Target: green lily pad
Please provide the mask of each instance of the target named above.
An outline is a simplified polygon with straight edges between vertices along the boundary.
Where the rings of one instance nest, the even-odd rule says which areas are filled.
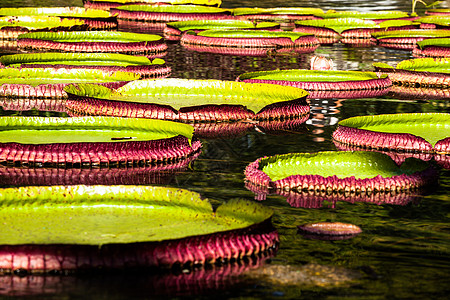
[[[81,65],[104,66],[138,66],[157,65],[161,65],[165,63],[165,61],[161,59],[157,59],[151,60],[145,56],[135,56],[122,54],[106,53],[29,53],[25,54],[17,54],[0,56],[0,63],[10,67],[18,67],[23,64],[69,65]]]
[[[96,83],[122,81],[130,81],[140,79],[138,74],[127,72],[113,72],[107,73],[100,70],[90,69],[74,69],[70,70],[66,69],[38,68],[24,68],[20,69],[14,68],[4,68],[0,70],[0,84],[18,84],[29,85],[35,87],[42,84],[66,84],[78,82],[91,83]]]
[[[3,143],[13,143],[39,145],[43,144],[66,143],[93,143],[137,141],[145,141],[171,138],[180,135],[184,136],[190,140],[193,134],[193,127],[185,124],[168,121],[145,119],[101,117],[59,118],[31,117],[0,117],[0,141]]]
[[[57,42],[103,42],[116,43],[139,42],[150,42],[159,41],[163,38],[158,35],[148,34],[132,33],[128,32],[108,31],[72,31],[70,32],[35,32],[24,34],[19,36],[18,39],[35,39],[52,41]]]
[[[299,7],[278,7],[274,8],[235,8],[232,13],[236,16],[245,15],[267,14],[280,15],[316,15],[323,14],[323,10],[319,8]]]
[[[443,26],[450,26],[450,16],[425,16],[416,20],[416,22],[428,24],[433,24]]]
[[[160,6],[146,5],[124,5],[115,8],[115,9],[124,11],[137,12],[163,13],[194,13],[198,14],[203,13],[222,13],[229,12],[229,9],[224,9],[216,7],[197,5],[164,5]]]
[[[31,244],[46,245],[51,244],[96,245],[150,242],[177,239],[245,228],[269,219],[272,215],[272,210],[257,203],[243,200],[233,200],[221,205],[215,212],[207,199],[202,199],[199,194],[185,190],[173,188],[145,186],[53,186],[51,187],[28,187],[0,189],[0,226],[2,234],[0,244],[5,245],[22,245]]]
[[[190,4],[201,5],[216,6],[220,6],[222,2],[220,1],[222,0],[92,0],[90,1],[94,3],[97,2],[102,2],[121,3],[125,4],[136,3],[142,4],[143,3],[150,4],[154,4],[165,3],[175,5],[182,5]]]
[[[306,20],[296,21],[295,24],[302,26],[311,26],[315,27],[328,28],[333,30],[340,34],[345,31],[348,30],[362,28],[381,28],[374,22],[369,20],[365,20],[354,18],[339,18],[337,19],[324,19]]]
[[[280,81],[281,80],[285,81],[300,82],[332,82],[353,81],[370,80],[382,78],[386,78],[388,75],[383,75],[379,78],[376,73],[372,72],[350,71],[335,71],[331,70],[327,71],[317,70],[297,70],[294,69],[290,70],[281,70],[267,71],[251,72],[245,73],[239,76],[240,80],[252,79]]]
[[[397,64],[396,69],[399,70],[411,71],[420,72],[425,72],[446,73],[450,73],[450,58],[418,58],[416,59],[404,60]]]
[[[96,9],[88,9],[80,7],[25,7],[15,8],[5,7],[0,9],[0,16],[47,16],[62,17],[85,18],[109,18],[113,16],[108,11]]]
[[[422,29],[414,29],[412,30],[401,30],[383,31],[379,31],[371,33],[373,37],[377,39],[394,38],[422,38],[420,37],[428,38],[437,37],[435,38],[442,37],[450,37],[450,30],[441,30],[435,29],[437,30],[426,29],[428,30]]]
[[[66,86],[65,92],[79,96],[126,102],[159,104],[164,106],[168,105],[177,110],[183,107],[190,107],[208,105],[243,105],[248,109],[256,113],[269,104],[297,99],[306,97],[308,93],[302,89],[268,84],[252,84],[232,81],[210,80],[196,80],[168,78],[169,79],[145,80],[140,80],[131,82],[119,88],[114,90],[101,86],[89,84],[81,84]]]
[[[331,18],[348,18],[371,19],[386,19],[405,18],[410,17],[407,12],[399,11],[370,11],[366,12],[356,11],[337,11],[331,10],[327,12],[316,16],[326,19]]]
[[[80,20],[72,19],[74,20],[67,19],[63,19],[58,17],[40,16],[16,16],[12,17],[8,16],[6,17],[0,17],[0,29],[3,29],[13,27],[22,27],[31,30],[45,29],[56,28],[68,28],[76,26],[80,26],[85,25],[84,20]]]
[[[298,39],[302,37],[308,36],[312,36],[312,34],[296,32],[271,31],[261,30],[250,30],[252,31],[244,30],[206,30],[196,34],[199,36],[211,37],[220,38],[290,38],[294,43]]]
[[[294,153],[269,157],[260,161],[260,169],[269,176],[272,181],[275,181],[295,175],[316,175],[324,177],[336,176],[341,179],[354,176],[361,179],[368,178],[373,178],[379,175],[385,178],[401,175],[410,175],[416,172],[425,170],[429,167],[427,163],[417,160],[415,164],[406,164],[399,167],[395,163],[391,158],[386,155],[375,152],[358,151],[354,152],[346,151],[341,152],[296,153]]]
[[[444,47],[450,47],[450,38],[446,38],[442,37],[444,38],[437,38],[427,39],[416,43],[422,50],[425,47],[429,46]]]
[[[251,21],[227,19],[221,20],[193,20],[187,21],[171,22],[167,23],[167,26],[175,28],[182,32],[190,30],[199,29],[197,30],[226,29],[251,28],[267,28],[279,26],[279,23],[269,22],[265,22],[255,23]]]
[[[444,139],[450,136],[450,115],[443,113],[413,113],[409,114],[392,114],[368,116],[361,116],[345,119],[340,121],[338,125],[347,127],[354,128],[375,132],[409,134],[423,138],[433,146],[439,141]]]

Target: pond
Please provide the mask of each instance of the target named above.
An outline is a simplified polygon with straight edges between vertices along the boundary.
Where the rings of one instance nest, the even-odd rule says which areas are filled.
[[[247,165],[259,157],[294,152],[337,151],[331,137],[338,121],[349,117],[391,113],[450,112],[450,100],[398,99],[384,95],[379,98],[351,99],[310,99],[311,116],[302,126],[271,132],[252,130],[242,134],[202,139],[203,147],[201,155],[184,171],[171,176],[164,185],[188,189],[215,200],[214,206],[233,198],[241,198],[258,201],[274,210],[273,223],[280,235],[280,243],[275,256],[255,259],[233,265],[192,271],[181,270],[178,274],[152,272],[101,272],[94,274],[30,276],[0,276],[0,295],[21,296],[55,299],[131,299],[176,297],[191,298],[230,298],[249,299],[253,298],[300,299],[445,299],[450,291],[448,280],[450,273],[450,226],[449,222],[450,200],[450,171],[439,167],[439,186],[428,194],[397,204],[377,204],[358,202],[325,202],[316,209],[274,194],[255,200],[255,194],[245,188],[243,171]],[[355,47],[343,44],[322,45],[313,53],[297,55],[282,55],[259,57],[223,55],[187,50],[175,42],[171,42],[165,60],[172,69],[171,77],[178,78],[235,80],[237,76],[245,72],[281,69],[308,69],[312,55],[321,55],[333,59],[337,70],[373,70],[372,63],[383,62],[393,66],[403,60],[413,58],[410,51],[394,50],[376,46],[368,47]],[[324,9],[371,11],[376,10],[394,10],[411,11],[411,1],[292,1],[223,1],[222,7],[272,7],[283,6],[316,7]],[[329,221],[350,223],[360,226],[364,232],[349,240],[323,241],[310,239],[299,234],[297,227],[303,223]],[[3,1],[0,6],[82,6],[81,1]],[[61,115],[56,113],[34,111],[28,112],[1,110],[1,115]],[[144,23],[138,27],[120,27],[122,31],[148,32]],[[423,14],[424,7],[419,3],[417,7],[419,14]]]

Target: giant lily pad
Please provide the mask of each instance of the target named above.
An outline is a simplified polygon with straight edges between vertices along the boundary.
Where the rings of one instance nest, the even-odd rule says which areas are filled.
[[[82,20],[75,20],[63,19],[58,17],[38,16],[8,16],[4,17],[0,17],[0,39],[16,39],[19,35],[31,32],[37,31],[60,30],[82,30],[88,28],[88,25]]]
[[[95,9],[88,9],[80,7],[31,7],[9,8],[0,8],[0,16],[47,16],[60,17],[64,19],[79,19],[84,20],[91,30],[94,29],[100,29],[117,28],[117,20],[112,14],[107,11]]]
[[[53,165],[75,166],[80,165],[140,165],[172,161],[190,156],[200,148],[200,142],[191,143],[193,128],[188,125],[168,121],[125,118],[98,117],[65,118],[23,117],[0,117],[0,141],[0,163],[13,163],[42,166]]]
[[[21,269],[33,272],[46,272],[54,270],[73,270],[99,268],[118,268],[204,264],[211,263],[221,260],[241,259],[246,256],[261,253],[276,246],[278,239],[276,231],[270,226],[271,210],[254,202],[240,200],[230,201],[213,211],[211,204],[196,193],[181,189],[145,186],[53,186],[51,187],[29,187],[0,189],[0,215],[2,231],[0,268],[11,271]]]
[[[184,5],[191,4],[209,6],[215,6],[219,7],[221,4],[221,0],[83,0],[84,4],[84,7],[88,8],[92,8],[106,10],[110,10],[110,8],[126,5],[135,4],[158,5],[168,4],[175,5]]]
[[[181,40],[181,44],[188,49],[198,51],[218,52],[223,54],[244,55],[253,54],[252,51],[256,50],[265,53],[269,50],[280,51],[293,51],[303,53],[313,52],[319,45],[319,41],[314,35],[305,33],[295,32],[274,31],[260,30],[207,30],[197,33],[189,31],[182,35]]]
[[[58,68],[75,69],[99,69],[111,72],[117,71],[132,72],[138,74],[143,78],[161,78],[170,76],[171,68],[165,65],[165,61],[158,58],[151,60],[145,56],[135,56],[122,54],[108,53],[33,53],[9,55],[0,56],[0,63],[9,67],[24,68],[34,68],[38,67],[60,69]]]
[[[304,101],[308,93],[302,89],[266,84],[255,84],[216,80],[194,80],[169,78],[156,80],[142,80],[131,82],[117,89],[111,89],[96,85],[82,84],[72,85],[65,88],[66,92],[75,97],[65,103],[68,109],[81,113],[96,115],[113,114],[117,116],[128,117],[161,118],[189,122],[204,122],[227,121],[253,119],[278,119],[298,117],[310,112],[309,107]]]
[[[399,167],[386,155],[380,153],[360,151],[356,152],[345,151],[339,152],[293,153],[260,158],[246,167],[245,171],[246,179],[254,185],[283,192],[294,192],[298,194],[297,198],[304,197],[306,201],[317,200],[321,201],[325,199],[334,200],[383,202],[399,193],[410,193],[428,185],[432,185],[436,179],[438,173],[425,162],[411,158]]]
[[[186,21],[172,22],[165,24],[167,25],[164,29],[164,35],[166,39],[173,40],[179,40],[182,33],[189,30],[194,30],[198,32],[204,30],[227,30],[231,29],[235,30],[240,29],[267,29],[279,27],[278,23],[271,22],[267,22],[255,23],[251,21],[244,20],[224,19],[220,19],[218,20],[196,20]]]
[[[259,83],[268,83],[298,87],[306,90],[310,93],[309,98],[354,98],[373,97],[380,96],[387,93],[392,84],[387,75],[379,76],[372,72],[348,71],[316,70],[300,70],[293,69],[289,70],[282,70],[253,72],[245,73],[239,76],[237,80],[246,82]]]
[[[428,39],[418,42],[416,47],[413,50],[413,55],[417,57],[424,57],[422,56],[431,57],[450,57],[450,38],[446,38],[436,38]]]
[[[24,49],[71,52],[102,52],[125,53],[134,53],[161,54],[167,50],[167,45],[162,40],[161,36],[150,34],[143,34],[124,32],[100,31],[74,31],[72,32],[40,32],[24,34],[18,37],[18,47]]]
[[[349,38],[369,38],[372,36],[369,34],[375,30],[372,30],[380,27],[373,21],[353,18],[339,18],[337,19],[328,19],[308,20],[295,22],[296,25],[295,32],[304,32],[314,34],[322,38],[338,38],[342,37]],[[327,40],[323,40],[322,43]]]
[[[323,10],[319,8],[301,7],[286,7],[264,8],[260,8],[256,7],[254,8],[235,8],[233,11],[233,15],[240,19],[255,21],[271,21],[290,25],[293,21],[299,20],[316,19],[315,15],[322,14]]]
[[[110,9],[111,12],[117,14],[117,17],[121,19],[135,20],[151,22],[169,22],[208,19],[231,19],[230,10],[215,7],[196,5],[164,5],[160,6],[144,5],[125,5]]]
[[[338,129],[333,134],[333,138],[339,143],[373,149],[387,149],[395,151],[423,152],[427,153],[450,154],[450,115],[441,113],[414,113],[410,114],[392,114],[369,116],[363,116],[350,118],[340,121]]]
[[[418,17],[411,16],[407,13],[402,11],[364,11],[366,12],[358,11],[339,11],[331,10],[324,13],[320,14],[316,16],[326,19],[337,18],[353,18],[373,20],[379,22],[387,20],[404,19],[414,19]]]
[[[407,50],[411,50],[415,47],[416,43],[423,41],[427,39],[450,37],[450,30],[436,29],[432,30],[422,29],[416,29],[414,30],[401,30],[381,31],[373,32],[372,35],[377,41],[379,45],[390,48]]]
[[[383,63],[374,63],[375,69],[379,72],[386,73],[392,81],[399,84],[415,86],[441,88],[446,88],[450,86],[450,59],[446,58],[419,58],[417,59],[405,60],[400,62],[395,68]]]
[[[37,68],[2,68],[0,71],[0,96],[7,97],[28,97],[51,98],[66,98],[67,96],[63,89],[66,85],[77,82],[82,83],[93,83],[111,86],[119,86],[124,84],[128,81],[139,79],[139,75],[134,73],[124,72],[105,72],[101,70],[69,69]]]

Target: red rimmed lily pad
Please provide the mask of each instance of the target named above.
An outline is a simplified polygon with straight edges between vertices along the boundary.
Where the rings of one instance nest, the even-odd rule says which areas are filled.
[[[221,0],[83,0],[84,7],[88,8],[92,8],[106,10],[111,10],[109,9],[125,5],[133,5],[131,4],[140,5],[184,5],[191,4],[207,6],[215,6],[219,7],[221,4]]]
[[[112,115],[116,116],[175,120],[189,123],[228,122],[243,120],[267,120],[272,119],[283,120],[301,118],[309,113],[309,106],[305,101],[307,94],[304,90],[292,87],[282,87],[278,85],[244,83],[240,82],[215,80],[196,80],[169,78],[168,79],[146,80],[134,81],[117,89],[99,88],[99,86],[81,84],[69,86],[64,90],[72,96],[66,103],[67,108],[77,114],[100,115]]]
[[[82,20],[70,20],[57,17],[41,16],[5,16],[0,18],[0,39],[17,39],[19,35],[31,32],[70,30],[83,30],[88,28],[88,25]]]
[[[88,166],[141,166],[162,163],[172,163],[190,156],[201,149],[201,142],[192,140],[193,128],[189,125],[167,121],[125,118],[99,117],[64,118],[54,117],[0,117],[1,132],[0,157],[0,163],[33,166],[63,166],[67,167]]]
[[[355,18],[374,21],[378,23],[388,20],[413,20],[417,19],[417,16],[412,16],[405,12],[401,11],[388,10],[376,11],[340,11],[330,10],[325,13],[316,16],[326,19],[343,18]]]
[[[383,151],[387,152],[394,157],[395,161],[400,162],[404,160],[404,157],[415,157],[420,159],[429,160],[433,155],[439,163],[445,167],[450,159],[450,115],[443,113],[413,113],[409,114],[389,114],[383,115],[355,117],[339,121],[339,126],[333,134],[333,138],[340,148]]]
[[[64,20],[66,19],[71,20],[83,20],[88,30],[113,29],[118,27],[116,17],[107,11],[95,9],[88,9],[80,7],[21,7],[19,8],[0,8],[0,16],[46,16],[59,17]]]
[[[377,40],[377,43],[381,46],[389,48],[405,50],[413,50],[418,42],[421,42],[428,39],[443,38],[450,36],[450,30],[438,29],[416,29],[414,30],[399,30],[383,31],[379,31],[372,33],[372,37]]]
[[[395,68],[383,63],[375,63],[373,64],[377,72],[381,72],[387,74],[394,83],[401,85],[417,87],[442,89],[450,87],[450,59],[446,58],[419,58],[417,59],[406,60],[399,62]]]
[[[347,71],[321,70],[302,70],[293,69],[287,70],[264,71],[244,73],[236,79],[239,81],[254,83],[268,83],[291,86],[304,89],[310,93],[308,98],[352,98],[375,97],[383,95],[387,93],[392,84],[387,75],[378,76],[375,72]]]
[[[235,55],[250,55],[254,56],[267,55],[268,52],[287,52],[306,53],[313,52],[319,45],[319,41],[314,35],[305,33],[261,30],[253,30],[249,31],[243,30],[207,30],[197,33],[192,31],[188,31],[181,36],[181,45],[190,50]]]
[[[140,53],[148,55],[164,55],[167,49],[167,45],[163,41],[161,36],[150,34],[143,34],[124,32],[102,31],[74,31],[70,32],[40,32],[24,34],[18,37],[18,45],[19,49],[28,50],[56,51],[69,52],[101,52],[124,53]]]
[[[244,29],[248,30],[257,29],[275,29],[279,28],[279,24],[272,22],[264,22],[256,23],[251,21],[245,20],[227,19],[219,20],[197,20],[185,21],[173,22],[167,23],[164,29],[164,37],[168,40],[174,40],[172,41],[180,40],[182,33],[191,30],[195,32],[198,32],[206,30],[233,30]]]
[[[197,5],[163,5],[159,6],[145,5],[125,5],[109,9],[112,13],[117,14],[118,19],[136,20],[150,22],[166,23],[169,22],[193,20],[218,19],[228,19],[232,18],[230,10],[216,7]]]
[[[108,72],[112,72],[119,71],[136,73],[142,78],[161,78],[168,77],[171,72],[171,68],[165,64],[164,60],[157,58],[152,60],[145,56],[135,56],[123,54],[107,53],[60,53],[51,52],[47,53],[33,53],[6,55],[0,57],[0,64],[10,67],[21,68],[38,68],[69,69],[99,69]]]
[[[352,201],[360,201],[355,199],[362,198],[369,199],[364,202],[375,202],[371,200],[382,198],[385,194],[388,199],[390,194],[409,193],[417,191],[435,183],[437,172],[425,162],[411,158],[399,167],[389,156],[380,153],[360,151],[354,152],[344,151],[339,152],[292,153],[261,158],[248,165],[245,170],[246,179],[255,186],[278,191],[290,191],[321,199]]]
[[[134,73],[124,72],[105,72],[101,70],[89,69],[64,69],[42,68],[0,68],[0,96],[3,97],[50,98],[58,99],[67,98],[67,94],[63,90],[65,86],[76,82],[83,83],[89,83],[117,87],[121,86],[129,81],[139,79],[139,75]]]
[[[275,248],[278,242],[278,235],[269,222],[273,211],[254,202],[239,200],[231,200],[214,210],[209,202],[196,193],[181,189],[146,186],[53,186],[51,187],[28,187],[0,189],[0,215],[3,237],[0,243],[0,268],[5,271],[21,270],[36,273],[42,273],[54,271],[76,271],[86,269],[90,270],[100,268],[115,269],[203,265],[226,261],[240,260],[247,256],[256,255]]]
[[[346,42],[360,43],[364,39],[371,39],[371,33],[380,28],[374,21],[351,18],[338,18],[336,19],[323,19],[299,21],[295,22],[296,28],[292,31],[297,32],[302,32],[316,35],[319,39],[320,43],[326,44],[338,42],[341,39],[345,39]]]
[[[413,50],[413,56],[418,57],[450,57],[450,38],[441,37],[443,38],[437,38],[429,39],[418,42],[416,46]]]
[[[349,239],[361,233],[362,231],[360,227],[353,224],[348,223],[336,222],[321,222],[317,223],[310,223],[297,226],[299,230],[302,235],[309,238],[321,240],[340,240]]]

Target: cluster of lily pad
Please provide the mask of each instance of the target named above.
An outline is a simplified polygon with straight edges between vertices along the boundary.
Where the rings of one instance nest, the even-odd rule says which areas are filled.
[[[121,19],[160,24],[167,39],[177,40],[189,50],[238,55],[300,54],[312,52],[321,45],[337,42],[368,45],[377,44],[388,47],[401,44],[418,55],[445,56],[447,39],[430,39],[450,35],[443,17],[425,17],[394,11],[372,13],[324,11],[310,8],[250,8],[222,9],[219,1],[198,0],[186,1],[146,1],[122,0],[87,1],[85,9],[0,9],[1,39],[18,42],[10,49],[29,53],[0,56],[0,94],[3,108],[18,110],[33,109],[67,112],[72,117],[0,117],[0,176],[16,187],[33,182],[35,186],[0,189],[3,240],[0,244],[0,269],[9,272],[16,270],[43,272],[89,268],[113,268],[211,264],[236,260],[273,251],[279,242],[277,233],[270,223],[272,212],[259,203],[247,201],[230,201],[214,211],[208,201],[189,191],[159,187],[147,187],[149,174],[168,169],[169,164],[181,169],[201,153],[201,137],[213,137],[241,128],[297,126],[307,120],[310,110],[307,98],[356,98],[381,96],[389,93],[392,86],[415,85],[440,89],[448,85],[445,59],[403,62],[395,68],[377,63],[376,72],[321,70],[277,70],[241,74],[236,81],[167,78],[171,71],[162,59],[168,48],[161,35],[113,31]],[[260,158],[245,168],[247,187],[260,195],[272,193],[287,194],[294,201],[320,202],[326,200],[361,201],[385,204],[418,193],[436,181],[437,173],[428,163],[414,158],[402,159],[399,166],[387,155],[365,151],[336,151],[319,153],[296,153]],[[430,155],[447,167],[450,153],[450,117],[446,114],[359,117],[341,121],[333,136],[338,147],[401,153],[426,160],[422,154]],[[82,170],[63,183],[57,178],[84,168],[101,168],[126,169],[111,180],[85,180]],[[362,232],[358,227],[339,224],[318,226],[333,229],[332,236],[344,225],[344,235],[350,236]],[[423,79],[421,72],[433,73],[432,79]],[[39,174],[56,179],[45,183]],[[122,186],[123,174],[132,178]],[[27,219],[16,225],[16,219]],[[356,167],[361,175],[353,175]]]

